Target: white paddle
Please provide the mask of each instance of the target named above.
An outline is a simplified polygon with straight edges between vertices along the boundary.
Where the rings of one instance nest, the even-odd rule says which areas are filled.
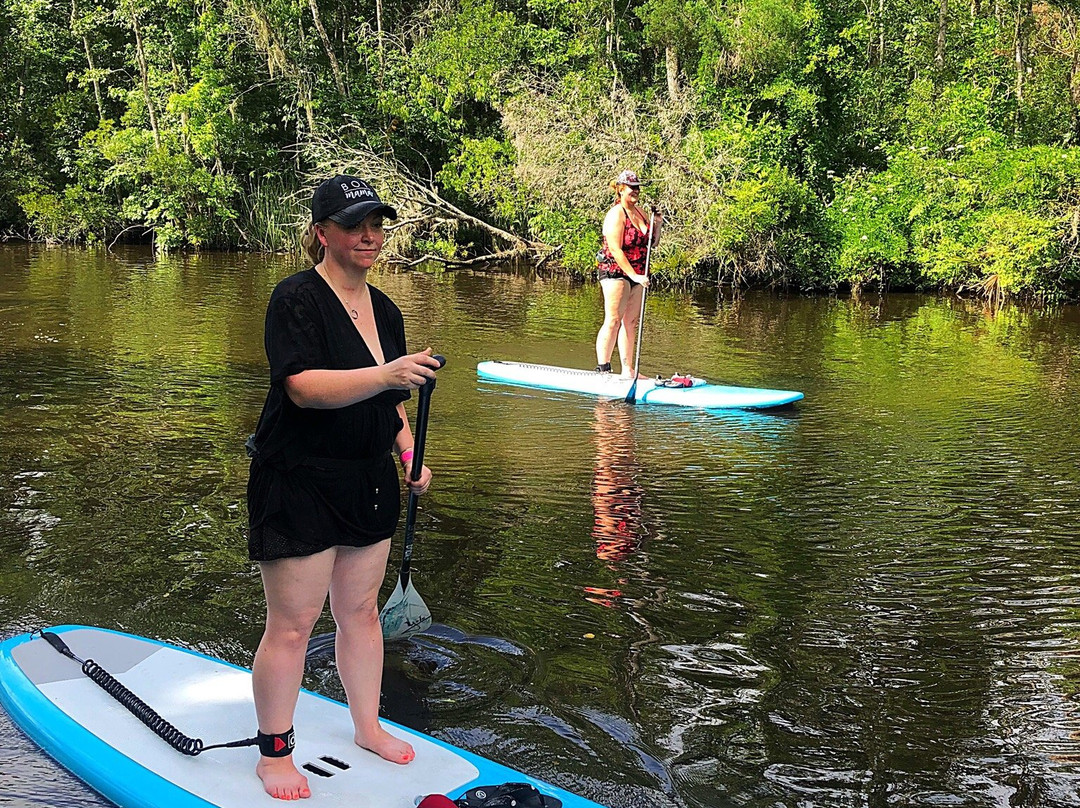
[[[625,398],[627,404],[636,404],[636,391],[640,358],[646,298],[649,288],[645,286],[643,290],[636,345],[636,355],[633,369],[634,377],[632,384]],[[650,220],[648,233],[649,241],[647,247],[645,267],[645,275],[648,279],[654,235],[653,229],[655,218],[655,211],[650,216]]]

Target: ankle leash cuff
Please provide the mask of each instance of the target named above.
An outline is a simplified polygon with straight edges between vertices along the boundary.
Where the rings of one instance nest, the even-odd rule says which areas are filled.
[[[289,756],[292,752],[295,744],[295,737],[294,728],[291,727],[287,732],[279,734],[266,734],[260,731],[257,732],[257,743],[262,756],[274,758]]]

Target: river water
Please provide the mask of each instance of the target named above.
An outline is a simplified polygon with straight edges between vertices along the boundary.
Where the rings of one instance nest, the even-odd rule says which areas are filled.
[[[802,390],[806,400],[779,414],[672,411],[478,382],[474,365],[487,357],[588,367],[601,310],[598,287],[512,274],[383,272],[372,278],[404,311],[411,349],[431,345],[449,358],[432,400],[427,460],[436,478],[420,509],[414,580],[438,622],[432,633],[387,648],[385,716],[618,808],[646,806],[1075,806],[1080,779],[1080,477],[1076,403],[1080,392],[1080,310],[1069,307],[1042,313],[911,294],[867,299],[650,294],[641,364],[647,373],[685,371],[726,383]],[[261,631],[262,588],[245,552],[245,438],[253,429],[266,389],[261,323],[268,293],[297,266],[281,256],[208,255],[158,259],[138,249],[117,253],[6,246],[0,254],[0,636],[65,622],[91,624],[148,635],[249,666]],[[40,806],[105,804],[41,752],[0,711],[0,803]],[[343,696],[330,662],[316,660],[305,684],[334,698]]]

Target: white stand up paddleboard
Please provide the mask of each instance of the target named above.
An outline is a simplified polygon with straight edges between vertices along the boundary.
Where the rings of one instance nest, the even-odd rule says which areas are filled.
[[[667,387],[652,379],[639,379],[636,390],[636,404],[675,405],[704,409],[763,409],[787,405],[802,399],[802,392],[716,385],[694,377],[690,387]],[[632,382],[615,374],[535,364],[494,360],[481,362],[476,366],[480,379],[535,388],[583,393],[605,398],[626,398]]]
[[[193,757],[176,751],[82,672],[80,663],[64,656],[36,633],[19,635],[0,643],[0,702],[18,725],[53,758],[121,808],[279,808],[283,803],[266,794],[254,770],[259,757],[257,747],[211,749]],[[354,745],[352,721],[345,705],[303,689],[295,713],[296,744],[292,759],[307,777],[313,796],[301,803],[309,808],[413,808],[419,796],[441,793],[454,798],[477,786],[518,782],[529,783],[567,808],[602,808],[598,804],[441,741],[384,720],[384,729],[412,744],[417,758],[402,767]],[[254,736],[256,727],[250,671],[199,653],[128,634],[81,626],[51,628],[80,660],[92,659],[183,734],[209,745]]]

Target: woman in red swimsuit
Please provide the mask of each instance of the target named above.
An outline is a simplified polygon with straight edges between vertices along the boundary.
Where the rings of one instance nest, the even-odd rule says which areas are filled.
[[[656,211],[651,232],[648,216],[638,206],[640,184],[636,173],[624,170],[610,186],[616,195],[615,203],[607,213],[603,225],[603,246],[597,257],[598,273],[604,297],[605,318],[596,338],[597,372],[610,372],[613,348],[617,341],[620,355],[622,376],[630,378],[638,369],[631,367],[644,287],[650,282],[645,273],[648,242],[651,238],[655,247],[663,215]]]

